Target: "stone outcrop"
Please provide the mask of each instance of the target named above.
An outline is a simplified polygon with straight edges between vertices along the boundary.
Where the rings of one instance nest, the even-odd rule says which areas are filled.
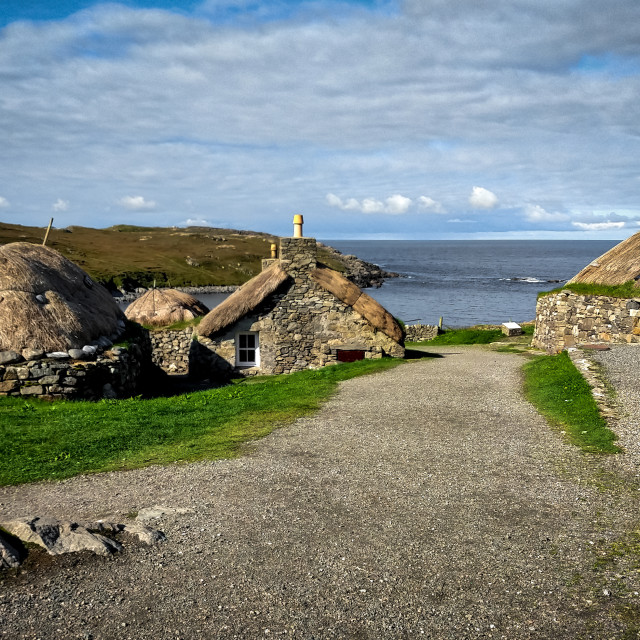
[[[565,290],[544,296],[538,300],[536,314],[536,327],[532,344],[551,353],[556,353],[568,348],[585,344],[630,343],[640,342],[640,297],[632,299],[577,294],[569,290]]]
[[[51,555],[58,555],[83,551],[89,551],[97,555],[107,556],[122,550],[124,546],[114,537],[120,534],[131,535],[144,544],[154,544],[165,539],[164,534],[139,522],[124,524],[101,521],[93,522],[83,522],[61,521],[52,518],[26,517],[0,522],[2,528],[26,544],[34,544],[44,549]],[[18,553],[7,540],[0,539],[0,558],[5,568],[19,566],[22,559]]]
[[[330,254],[332,258],[340,262],[345,268],[345,276],[352,282],[361,288],[380,287],[386,279],[399,277],[399,273],[389,272],[374,264],[363,260],[354,255],[349,254],[345,255],[336,249],[322,243],[318,242],[317,246],[322,248]]]

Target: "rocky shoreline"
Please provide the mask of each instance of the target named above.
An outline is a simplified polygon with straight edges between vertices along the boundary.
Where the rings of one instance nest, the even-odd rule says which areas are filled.
[[[343,264],[346,277],[360,288],[379,288],[386,279],[401,277],[398,273],[386,271],[374,264],[360,259],[353,255],[345,255],[332,247],[318,241],[317,246],[328,252],[332,258]],[[209,285],[205,286],[185,287],[175,287],[175,289],[188,293],[196,297],[201,294],[231,293],[240,287],[234,285]],[[145,288],[138,288],[132,291],[116,291],[112,293],[117,302],[131,302],[148,290]]]

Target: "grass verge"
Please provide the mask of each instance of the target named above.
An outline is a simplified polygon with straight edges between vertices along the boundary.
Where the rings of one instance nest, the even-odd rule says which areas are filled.
[[[448,329],[431,340],[416,342],[407,342],[407,346],[446,345],[457,345],[488,344],[502,339],[505,337],[500,328],[494,327],[479,326],[459,329]],[[534,325],[523,325],[524,335],[533,335]]]
[[[276,428],[317,410],[334,392],[339,382],[358,376],[388,370],[406,361],[387,358],[378,360],[366,360],[287,375],[248,379],[225,387],[175,396],[149,399],[103,400],[99,402],[75,401],[49,402],[0,397],[0,486],[42,480],[58,480],[83,473],[137,468],[150,465],[234,457],[238,454],[243,443],[266,435]]]
[[[640,296],[640,290],[634,285],[638,284],[633,280],[631,280],[619,285],[607,285],[587,283],[570,283],[563,286],[547,292],[539,292],[538,298],[568,290],[580,295],[590,295],[619,298],[635,298]]]
[[[565,351],[555,356],[540,356],[531,360],[524,365],[525,381],[525,392],[529,400],[551,423],[561,427],[567,434],[571,442],[585,451],[593,453],[616,453],[622,450],[614,444],[616,436],[607,426],[606,422],[600,414],[589,385],[573,364]]]

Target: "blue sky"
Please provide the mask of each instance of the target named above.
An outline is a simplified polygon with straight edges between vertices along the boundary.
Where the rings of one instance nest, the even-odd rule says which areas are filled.
[[[56,226],[83,225],[103,227],[121,223],[148,225],[211,225],[290,234],[292,214],[305,214],[305,233],[322,238],[624,238],[640,229],[640,36],[640,4],[635,0],[611,0],[605,7],[597,0],[371,0],[367,1],[129,0],[122,2],[1,0],[0,11],[0,211],[1,221],[44,226],[53,215]]]

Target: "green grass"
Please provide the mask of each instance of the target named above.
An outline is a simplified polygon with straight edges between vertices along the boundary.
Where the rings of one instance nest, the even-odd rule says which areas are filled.
[[[489,328],[491,329],[471,327],[462,329],[448,329],[431,340],[414,343],[407,343],[407,345],[457,345],[480,344],[487,344],[500,339],[503,335],[501,329]]]
[[[616,453],[622,450],[614,444],[616,436],[607,426],[606,422],[601,416],[588,384],[573,364],[565,351],[555,356],[540,356],[528,362],[524,366],[526,395],[532,403],[551,423],[561,427],[567,434],[571,442],[588,452],[597,453]]]
[[[633,298],[640,297],[640,290],[635,286],[637,281],[631,280],[619,285],[607,285],[584,283],[573,283],[567,284],[562,287],[546,292],[539,292],[538,298],[568,290],[580,295],[590,295],[621,298]]]
[[[332,394],[340,381],[389,369],[405,361],[388,358],[330,366],[316,371],[305,371],[293,374],[244,380],[230,386],[171,397],[149,399],[105,400],[95,403],[84,401],[63,401],[52,403],[14,398],[0,398],[0,486],[42,480],[57,480],[83,473],[136,468],[153,464],[233,457],[239,454],[243,443],[266,435],[276,428],[317,410]]]

